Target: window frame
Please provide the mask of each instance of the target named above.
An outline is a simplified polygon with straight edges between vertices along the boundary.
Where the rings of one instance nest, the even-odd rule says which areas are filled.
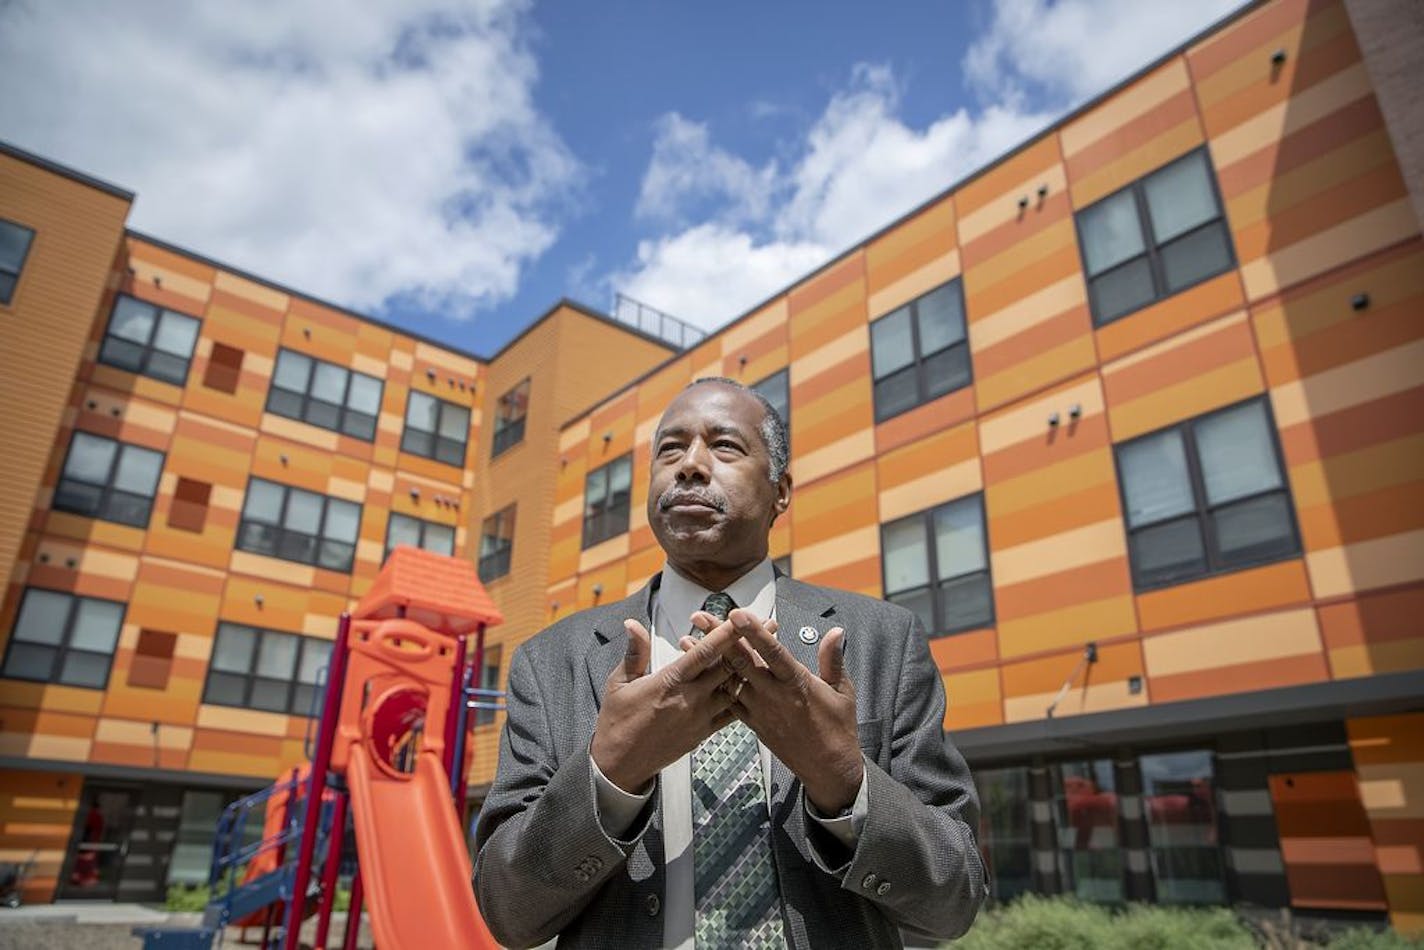
[[[1278,429],[1269,400],[1263,393],[1113,444],[1113,457],[1129,567],[1135,593],[1144,593],[1294,559],[1303,556],[1302,537]],[[1279,487],[1262,490],[1213,505],[1208,502],[1194,424],[1254,403],[1260,405],[1265,419],[1271,452],[1280,480]],[[1180,432],[1193,504],[1192,511],[1170,516],[1148,524],[1131,527],[1128,516],[1127,483],[1121,461],[1121,448],[1161,436],[1175,430]],[[1260,558],[1233,564],[1223,564],[1216,547],[1217,538],[1212,513],[1276,494],[1285,496],[1293,553]],[[1133,545],[1133,534],[1188,519],[1196,519],[1207,567],[1205,571],[1144,583],[1140,581]]]
[[[969,348],[968,322],[962,275],[957,276],[897,306],[869,322],[868,327],[871,360],[870,375],[874,423],[879,424],[971,386],[975,380],[972,353]],[[960,340],[929,353],[922,353],[921,348],[919,305],[924,299],[952,285],[956,290],[963,333]],[[911,337],[912,361],[880,378],[874,376],[875,325],[902,311],[907,311]],[[931,397],[926,364],[932,358],[949,352],[959,347],[963,347],[968,374],[964,382]],[[908,370],[914,370],[916,398],[914,403],[903,408],[887,411],[882,408],[878,384]]]
[[[8,225],[28,235],[24,248],[17,263],[14,272],[0,264],[0,275],[13,275],[13,280],[8,294],[0,296],[0,306],[9,307],[13,305],[18,290],[21,277],[28,260],[28,255],[32,251],[37,233],[35,229],[6,218],[0,218],[0,225]]]
[[[394,549],[390,541],[392,528],[397,518],[402,518],[415,523],[419,526],[419,540],[415,547],[438,554],[443,552],[426,547],[427,529],[433,527],[449,529],[451,534],[451,550],[447,556],[455,556],[457,526],[427,520],[399,512],[392,511],[388,517],[385,543],[383,557],[383,561],[388,558]]]
[[[585,477],[581,549],[585,550],[625,533],[629,530],[631,508],[632,482],[632,452],[623,455],[588,472]],[[628,500],[619,506],[609,506],[607,502],[609,487],[614,466],[627,464],[629,476]],[[601,474],[605,480],[603,509],[590,514],[588,500],[590,483],[594,476]],[[616,530],[608,530],[608,525],[599,523],[600,519],[607,521],[621,522],[621,527]],[[621,510],[621,519],[613,517]]]
[[[295,707],[299,687],[310,686],[319,698],[324,685],[319,677],[312,683],[303,682],[299,677],[310,643],[326,644],[328,649],[327,666],[329,670],[332,642],[322,638],[252,626],[231,621],[219,620],[213,636],[213,654],[216,654],[218,641],[225,628],[244,630],[256,634],[250,653],[247,670],[241,673],[216,668],[210,653],[200,703],[207,705],[244,709],[262,713],[318,718],[321,712],[319,702],[313,716]],[[260,675],[255,671],[263,642],[269,637],[293,639],[297,641],[297,651],[294,658],[292,675],[289,679],[280,680]],[[252,694],[259,680],[284,684],[286,691],[285,709],[278,711],[252,705]],[[228,703],[209,698],[214,674],[241,678],[243,682],[243,703]]]
[[[473,418],[471,407],[448,401],[427,392],[413,388],[408,391],[407,405],[403,420],[400,447],[401,452],[429,459],[444,464],[460,468],[465,466],[468,456],[470,422]],[[452,438],[439,434],[447,409],[462,411],[467,415],[460,443],[459,461],[452,461],[440,457],[439,453],[442,442],[454,442]],[[411,428],[411,411],[416,397],[428,398],[437,404],[435,429],[430,431]],[[428,453],[412,446],[408,438],[412,432],[431,437],[431,448]]]
[[[506,451],[523,442],[529,403],[532,390],[532,377],[526,376],[523,380],[501,395],[497,400],[491,445],[490,459],[497,458]],[[511,404],[512,399],[522,388],[524,396],[522,410],[516,419],[505,416],[505,407]]]
[[[511,569],[517,511],[517,503],[512,503],[482,519],[477,572],[482,583],[490,583],[508,575]],[[506,515],[508,520],[508,542],[488,554],[484,553],[485,539],[490,536],[497,542],[501,539],[499,534],[490,534],[489,529],[490,523],[494,521],[494,528],[497,533],[504,525]]]
[[[925,631],[927,638],[932,640],[993,626],[997,617],[989,539],[989,521],[984,501],[983,491],[960,496],[922,510],[880,524],[880,562],[883,599],[890,603],[890,597],[925,590],[930,592],[934,627]],[[938,558],[934,519],[937,511],[978,498],[982,541],[983,569],[940,578],[938,572]],[[916,520],[920,520],[926,539],[926,564],[928,581],[924,584],[893,591],[889,590],[885,544],[885,531],[889,527]],[[938,587],[943,584],[983,574],[988,583],[989,597],[989,614],[982,622],[951,628],[941,627],[944,617]]]
[[[353,570],[356,551],[360,541],[360,526],[364,516],[364,505],[295,486],[255,476],[249,476],[239,515],[239,522],[234,545],[235,549],[260,556],[271,557],[293,563],[305,564],[317,569],[349,574]],[[310,561],[244,546],[243,539],[247,526],[251,524],[274,530],[278,533],[273,547],[280,553],[283,539],[290,533],[306,536],[306,532],[299,532],[287,527],[285,523],[293,491],[300,491],[322,498],[321,519],[317,534],[309,536],[315,538],[317,555]],[[355,506],[357,514],[357,537],[350,544],[352,550],[350,558],[344,568],[327,567],[319,562],[320,545],[329,539],[333,543],[346,544],[346,542],[327,538],[325,532],[332,499]],[[277,522],[273,524],[247,519],[245,511],[253,486],[257,481],[279,488],[284,492]]]
[[[373,443],[379,430],[380,408],[384,400],[385,380],[303,352],[282,346],[274,360],[272,377],[263,411],[362,441]],[[301,393],[278,384],[276,368],[286,352],[305,359],[312,364],[307,380],[306,391]],[[322,365],[330,366],[346,374],[341,400],[339,405],[313,395],[311,390],[316,378],[316,368]],[[374,381],[378,387],[377,410],[373,415],[353,409],[349,404],[353,380],[358,376]],[[313,402],[336,409],[337,423],[331,426],[307,417]],[[351,432],[346,427],[348,414],[371,417],[371,434],[368,436]],[[299,410],[294,414],[274,408],[274,397],[279,391],[299,399]]]
[[[1136,179],[1074,212],[1073,217],[1081,267],[1094,329],[1104,327],[1224,274],[1235,268],[1238,264],[1231,227],[1227,220],[1216,169],[1206,146],[1200,145],[1143,174]],[[1147,180],[1177,164],[1188,160],[1198,154],[1202,156],[1212,197],[1217,211],[1216,216],[1172,237],[1162,245],[1156,244],[1144,184]],[[1140,234],[1145,249],[1142,253],[1118,262],[1096,274],[1090,274],[1081,218],[1089,211],[1126,192],[1131,192]],[[1162,256],[1162,248],[1188,238],[1217,224],[1221,225],[1225,240],[1227,261],[1221,269],[1204,275],[1175,290],[1168,290]],[[1127,311],[1105,318],[1101,316],[1093,285],[1099,278],[1132,265],[1143,257],[1147,258],[1154,294],[1152,298]]]
[[[0,677],[25,682],[37,682],[81,689],[107,690],[113,671],[113,662],[127,617],[127,603],[106,598],[92,597],[28,584],[24,589],[11,626],[3,660],[0,660]],[[40,644],[55,649],[48,676],[41,678],[18,675],[8,671],[15,644],[34,642],[20,640],[15,636],[25,605],[31,591],[36,591],[67,597],[69,603],[58,645]],[[108,653],[71,647],[75,621],[80,604],[86,600],[119,606],[118,626],[114,633],[114,645]],[[102,685],[66,682],[61,678],[64,662],[72,652],[92,656],[107,656],[108,661]]]
[[[483,648],[483,654],[481,658],[481,671],[478,681],[478,689],[495,692],[499,690],[499,678],[503,663],[502,644],[486,644]],[[473,725],[478,726],[490,725],[494,723],[499,709],[474,709]],[[479,696],[477,701],[497,704],[498,700],[491,697]],[[495,663],[490,662],[492,656]]]
[[[203,323],[201,318],[147,301],[131,294],[119,293],[115,297],[95,361],[123,371],[145,376],[166,384],[185,388],[191,371],[197,343],[202,333]],[[184,368],[181,380],[174,380],[151,372],[151,361],[156,351],[177,359],[176,354],[156,350],[154,340],[164,314],[171,314],[193,322],[196,326],[193,336],[193,347],[184,359]],[[143,345],[112,334],[113,321],[123,300],[130,300],[153,309],[155,313],[148,339]],[[142,352],[138,369],[105,358],[106,344],[111,336],[120,343],[132,346],[142,346]]]
[[[56,479],[50,506],[51,510],[142,529],[146,529],[152,519],[154,504],[162,483],[162,474],[166,466],[166,453],[133,443],[127,442],[77,428],[72,434]],[[152,495],[148,496],[145,514],[140,523],[114,517],[105,509],[116,492],[135,498],[140,497],[137,493],[115,488],[114,481],[124,453],[130,448],[157,456],[159,460],[158,477],[155,481]],[[111,443],[119,447],[111,461],[105,481],[102,485],[66,476],[65,472],[76,441],[82,436]],[[61,485],[68,480],[93,488],[98,488],[100,493],[97,512],[86,511],[62,503],[60,496]]]

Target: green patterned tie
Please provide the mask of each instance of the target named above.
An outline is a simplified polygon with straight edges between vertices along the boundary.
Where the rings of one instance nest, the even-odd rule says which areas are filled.
[[[770,841],[770,821],[762,780],[758,742],[753,731],[740,721],[734,721],[703,741],[692,754],[693,842],[695,886],[695,939],[698,950],[720,950],[724,948],[781,948],[785,946],[776,873]],[[724,621],[735,604],[725,592],[709,594],[701,609]]]

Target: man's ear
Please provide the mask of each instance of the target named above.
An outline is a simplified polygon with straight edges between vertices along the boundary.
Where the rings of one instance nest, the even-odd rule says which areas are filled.
[[[789,507],[792,489],[792,480],[790,474],[787,472],[782,474],[777,486],[777,494],[774,506],[776,516],[783,514]]]

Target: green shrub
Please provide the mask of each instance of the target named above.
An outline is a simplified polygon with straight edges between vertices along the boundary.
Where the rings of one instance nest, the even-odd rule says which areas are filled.
[[[171,912],[201,912],[205,909],[210,897],[209,889],[205,886],[171,885],[166,891],[165,908]]]
[[[1392,930],[1377,931],[1364,927],[1356,927],[1339,933],[1332,937],[1328,945],[1331,950],[1421,950],[1424,946],[1424,936],[1409,937]]]
[[[1133,905],[1122,911],[1068,899],[1025,895],[1011,904],[985,912],[968,935],[953,944],[955,950],[1122,950],[1248,950],[1255,945],[1249,933],[1230,911],[1224,908],[1187,909],[1152,905]]]

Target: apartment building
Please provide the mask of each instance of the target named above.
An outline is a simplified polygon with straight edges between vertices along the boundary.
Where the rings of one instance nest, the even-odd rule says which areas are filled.
[[[0,502],[0,565],[9,577],[0,614],[0,859],[39,858],[31,898],[154,897],[167,883],[201,878],[213,819],[224,802],[299,763],[337,614],[366,590],[391,546],[407,542],[472,559],[508,621],[491,632],[483,682],[497,687],[514,648],[555,617],[638,590],[663,561],[644,515],[652,430],[666,402],[693,378],[728,375],[760,390],[791,425],[793,503],[772,531],[773,557],[792,576],[898,602],[920,614],[950,700],[945,724],[974,769],[984,807],[982,840],[999,900],[1032,890],[1106,901],[1244,902],[1424,926],[1424,455],[1424,123],[1412,80],[1419,39],[1397,28],[1404,6],[1275,0],[1239,12],[691,346],[561,301],[493,357],[462,353],[124,228],[132,195],[9,147],[0,152],[0,316],[9,363]],[[491,778],[500,717],[488,713],[476,728],[475,795]],[[590,392],[589,362],[624,376]]]

